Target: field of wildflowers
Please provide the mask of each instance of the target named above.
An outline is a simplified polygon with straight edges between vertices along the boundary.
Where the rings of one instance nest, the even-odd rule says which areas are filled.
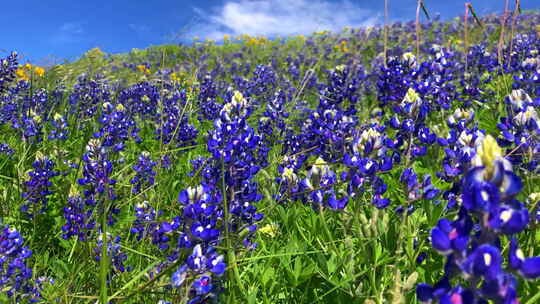
[[[540,173],[540,13],[515,11],[503,16],[477,16],[469,5],[464,16],[444,23],[436,18],[424,23],[411,22],[286,38],[224,37],[223,42],[197,41],[190,45],[164,45],[113,56],[93,48],[77,61],[45,68],[22,62],[14,52],[0,58],[0,303],[464,303],[540,303]]]

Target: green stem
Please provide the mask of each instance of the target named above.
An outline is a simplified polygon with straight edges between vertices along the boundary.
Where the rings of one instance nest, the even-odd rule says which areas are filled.
[[[107,237],[106,233],[107,223],[107,214],[105,206],[105,199],[102,204],[103,209],[101,216],[101,239],[102,243],[100,263],[100,303],[105,304],[108,302],[107,287],[108,258],[107,255]]]
[[[222,188],[223,198],[224,218],[225,238],[227,250],[227,257],[232,269],[232,275],[231,275],[239,289],[242,291],[242,294],[245,294],[241,281],[234,250],[233,246],[231,242],[231,238],[229,228],[230,219],[230,215],[228,207],[227,192],[225,180],[225,167],[224,160],[222,157]],[[234,292],[232,297],[234,300]],[[233,191],[230,192],[234,193]]]
[[[331,247],[335,250],[337,250],[337,248],[334,242],[334,238],[333,238],[331,233],[328,227],[328,224],[325,217],[324,210],[324,208],[321,204],[319,207],[319,213],[322,224],[325,234],[326,234]]]

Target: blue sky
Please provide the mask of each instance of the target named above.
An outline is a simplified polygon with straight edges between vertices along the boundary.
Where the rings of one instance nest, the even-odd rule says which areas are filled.
[[[383,0],[201,0],[197,1],[167,0],[93,0],[89,1],[65,0],[23,0],[19,1],[3,1],[0,22],[0,57],[4,56],[6,51],[14,50],[23,55],[26,61],[49,63],[63,59],[74,59],[90,48],[99,47],[106,52],[117,53],[158,44],[191,41],[194,36],[203,38],[219,39],[225,34],[237,35],[243,33],[270,36],[308,33],[321,30],[336,30],[346,26],[360,26],[381,22],[383,18]],[[445,18],[452,18],[464,12],[464,1],[446,0],[424,0],[431,14],[439,13]],[[416,0],[390,0],[390,17],[394,20],[414,20]],[[478,13],[501,12],[504,6],[504,0],[470,0]],[[522,8],[527,9],[540,9],[540,0],[522,0]]]

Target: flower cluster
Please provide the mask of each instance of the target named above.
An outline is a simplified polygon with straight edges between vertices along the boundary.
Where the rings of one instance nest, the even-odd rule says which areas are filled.
[[[516,235],[527,227],[529,220],[528,208],[515,198],[522,188],[521,179],[513,173],[509,161],[502,156],[502,150],[491,136],[486,136],[477,142],[476,153],[470,168],[462,179],[462,203],[456,220],[441,219],[431,232],[431,241],[433,248],[447,257],[443,277],[436,285],[421,284],[417,286],[417,298],[423,302],[438,301],[442,303],[483,303],[489,301],[500,303],[518,303],[517,286],[517,279],[513,273],[518,273],[522,276],[529,279],[540,277],[540,257],[527,258],[519,248]],[[510,242],[507,264],[503,256],[503,241]],[[453,285],[452,280],[460,275],[463,283]]]
[[[86,186],[86,190],[84,192],[84,196],[91,206],[99,199],[97,196],[104,194],[108,200],[114,200],[116,197],[114,190],[112,186],[116,184],[116,180],[109,177],[112,175],[113,163],[109,158],[105,148],[98,139],[91,139],[86,147],[86,152],[83,156],[84,165],[83,166],[83,178],[79,179],[78,182],[81,186]]]
[[[182,265],[177,271],[173,273],[171,280],[173,286],[178,287],[182,286],[185,282],[187,278],[195,278],[191,283],[191,288],[189,292],[190,303],[203,303],[210,297],[216,296],[212,293],[216,291],[215,280],[213,281],[212,276],[220,277],[225,271],[226,266],[224,262],[224,257],[215,252],[215,249],[211,247],[203,254],[202,248],[200,244],[198,244],[193,247],[193,252],[187,259],[186,264]]]
[[[0,154],[4,154],[8,156],[10,156],[14,154],[14,150],[7,144],[6,143],[2,143],[1,145],[0,143]]]
[[[132,167],[136,174],[129,182],[133,185],[132,194],[138,194],[142,191],[154,185],[156,172],[154,170],[155,165],[156,167],[157,162],[151,160],[149,152],[142,152],[138,158],[137,163]]]
[[[152,240],[162,251],[169,251],[168,260],[172,262],[182,257],[178,253],[192,248],[193,252],[172,276],[172,285],[177,287],[189,286],[191,303],[202,303],[218,294],[219,278],[225,270],[224,258],[216,252],[215,246],[221,244],[224,237],[229,239],[230,244],[236,248],[241,244],[249,248],[255,246],[250,242],[256,228],[256,223],[263,217],[252,204],[262,199],[257,189],[257,183],[252,179],[262,165],[266,165],[266,150],[261,139],[245,121],[251,112],[248,102],[240,92],[236,91],[230,95],[230,101],[223,106],[218,119],[214,121],[215,129],[209,132],[208,149],[213,157],[203,160],[194,162],[194,170],[201,170],[202,181],[200,185],[182,190],[177,198],[183,209],[182,217],[177,217],[153,227]],[[175,246],[169,245],[173,235],[177,236]]]
[[[53,128],[50,132],[48,138],[50,140],[60,140],[64,141],[68,138],[69,132],[68,127],[69,125],[65,117],[57,113],[56,113],[53,118],[51,124]]]
[[[200,88],[197,100],[197,104],[200,109],[198,115],[198,119],[202,122],[204,119],[212,121],[218,117],[221,106],[218,102],[217,104],[218,89],[217,85],[211,75],[205,75],[198,81],[200,82],[199,87]]]
[[[421,200],[431,200],[435,199],[440,192],[431,182],[431,176],[428,174],[424,175],[423,179],[419,182],[417,175],[412,168],[406,168],[402,173],[400,177],[400,181],[405,185],[405,194],[407,209],[408,213],[412,213],[415,207],[414,202]],[[398,206],[397,209],[398,213],[402,212],[405,207],[403,206]]]
[[[7,89],[8,85],[15,79],[15,73],[17,69],[18,63],[17,57],[17,53],[12,52],[9,56],[0,60],[0,93],[4,93]]]
[[[266,140],[271,141],[282,137],[286,127],[285,119],[290,115],[285,112],[284,107],[287,101],[286,95],[282,90],[276,92],[274,98],[269,101],[266,105],[265,113],[264,111],[263,116],[259,121],[259,126],[258,130],[265,135]]]
[[[534,102],[531,98],[525,91],[519,89],[513,91],[506,99],[508,117],[502,117],[499,124],[497,125],[503,136],[499,141],[503,147],[508,147],[509,151],[509,157],[514,165],[518,165],[523,167],[531,172],[535,172],[539,167],[540,159],[537,158],[540,153],[540,122],[536,108],[540,107],[540,102]]]
[[[114,106],[110,103],[104,103],[102,115],[100,119],[101,128],[94,135],[95,138],[102,138],[103,140],[102,145],[107,148],[111,147],[115,151],[121,151],[124,149],[126,141],[131,137],[137,142],[141,142],[142,140],[138,135],[139,130],[136,125],[135,121],[126,113],[125,107],[121,104]]]
[[[3,228],[0,234],[0,287],[9,297],[14,299],[18,302],[25,299],[33,303],[40,302],[40,297],[39,290],[33,285],[32,278],[32,268],[27,264],[29,259],[32,255],[32,251],[28,247],[24,246],[24,239],[17,230],[6,225]]]
[[[93,201],[85,200],[76,194],[68,196],[68,201],[62,212],[67,223],[62,226],[63,238],[66,239],[76,236],[78,240],[85,241],[89,236],[95,227],[95,221],[92,216],[93,212]]]
[[[107,240],[107,250],[106,250],[108,258],[110,259],[114,271],[111,275],[122,272],[128,271],[131,269],[125,267],[124,263],[127,259],[127,255],[123,252],[122,253],[120,244],[121,238],[117,236],[113,238],[108,232],[106,236]],[[102,238],[103,234],[100,234],[97,239],[96,246],[94,248],[95,258],[98,263],[101,258],[101,254],[102,250],[103,242]]]
[[[155,232],[157,229],[157,215],[155,209],[150,205],[148,201],[144,201],[141,203],[137,203],[135,206],[135,213],[136,219],[133,223],[133,227],[131,229],[131,233],[136,235],[138,240],[144,239],[149,232]],[[158,237],[159,241],[162,241],[162,239]]]
[[[88,74],[83,74],[78,78],[78,82],[73,86],[73,90],[68,98],[70,105],[71,113],[76,115],[80,120],[84,121],[91,118],[97,113],[99,104],[110,102],[112,93],[110,91],[108,83],[104,80],[102,75],[98,75],[94,78],[91,78]]]
[[[118,102],[124,105],[131,116],[137,116],[142,119],[155,118],[159,109],[158,102],[160,98],[158,87],[148,82],[140,82],[120,92],[118,98]]]
[[[189,123],[188,105],[185,91],[172,86],[169,87],[163,101],[163,111],[162,113],[156,129],[156,138],[165,144],[173,144],[177,147],[187,147],[195,144],[195,139],[198,134],[198,130],[193,125]]]
[[[385,134],[386,127],[375,124],[369,124],[360,128],[356,131],[347,153],[344,155],[343,162],[349,170],[342,175],[348,182],[348,195],[353,198],[357,198],[370,187],[373,192],[372,204],[378,208],[386,208],[390,203],[390,199],[383,197],[387,189],[387,186],[379,175],[384,172],[392,169],[395,162],[399,162],[400,158],[398,154],[391,152],[395,142]]]
[[[51,179],[60,174],[54,170],[55,163],[47,157],[38,154],[36,161],[31,165],[35,170],[28,172],[29,180],[25,182],[26,191],[22,193],[22,196],[25,201],[21,207],[21,211],[30,217],[35,217],[38,213],[42,213],[47,209],[48,196],[52,194],[51,188],[52,184]]]

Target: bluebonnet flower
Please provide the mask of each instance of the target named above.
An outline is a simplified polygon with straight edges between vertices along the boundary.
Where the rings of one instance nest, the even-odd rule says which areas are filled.
[[[435,286],[422,283],[417,286],[417,298],[423,302],[438,301],[442,303],[446,301],[461,303],[481,303],[489,300],[499,303],[518,303],[517,287],[517,278],[505,269],[501,246],[503,236],[510,237],[509,266],[526,278],[531,279],[540,277],[540,257],[526,258],[518,246],[515,235],[525,229],[529,222],[528,209],[515,198],[522,188],[521,180],[512,171],[508,160],[503,157],[502,150],[493,137],[487,136],[478,143],[472,165],[462,180],[462,201],[457,220],[441,219],[431,233],[432,247],[447,257],[444,276]],[[452,287],[451,279],[460,274],[464,279],[464,284]]]
[[[166,144],[173,144],[177,147],[188,147],[195,144],[195,140],[198,134],[198,130],[193,125],[189,123],[189,115],[187,111],[188,104],[185,90],[178,90],[178,88],[168,88],[169,92],[164,98],[163,103],[163,112],[161,115],[161,121],[158,122],[158,127],[156,130],[156,138]]]
[[[141,203],[137,203],[135,206],[135,214],[136,218],[130,231],[131,233],[136,235],[139,241],[144,238],[150,233],[154,232],[158,228],[157,217],[157,213],[154,208],[150,205],[148,201],[144,201]]]
[[[402,58],[394,57],[390,58],[386,65],[387,66],[381,65],[376,75],[377,79],[376,85],[378,94],[377,98],[381,106],[390,105],[395,105],[402,101],[408,89],[412,87],[418,72],[418,65],[416,62],[416,58],[410,53],[405,53]]]
[[[28,94],[23,95],[23,101],[21,109],[23,113],[32,112],[32,116],[37,116],[44,121],[48,120],[50,111],[52,106],[48,91],[43,88],[39,88],[31,93],[27,92]]]
[[[109,159],[104,147],[102,146],[100,141],[96,139],[91,139],[86,147],[86,151],[83,157],[84,164],[83,169],[83,178],[79,179],[78,183],[83,186],[87,186],[87,188],[84,192],[84,196],[89,200],[94,200],[96,195],[103,194],[107,195],[109,200],[114,200],[116,197],[112,186],[116,184],[116,180],[110,178],[111,174],[112,174],[113,164]]]
[[[5,92],[8,86],[11,82],[15,80],[15,72],[17,69],[18,64],[17,53],[13,51],[9,56],[0,60],[0,93]]]
[[[75,114],[82,122],[92,117],[97,113],[99,105],[111,102],[111,95],[110,88],[106,80],[104,80],[103,75],[96,75],[94,79],[91,79],[88,74],[83,74],[78,77],[77,82],[73,87],[73,90],[69,96],[68,99],[71,109],[72,114]]]
[[[424,175],[423,179],[420,182],[416,174],[412,168],[406,168],[402,173],[400,177],[400,181],[405,185],[406,200],[408,211],[408,213],[412,213],[415,207],[414,203],[420,200],[431,200],[435,199],[440,192],[431,182],[431,176],[428,174]],[[404,206],[399,206],[397,210],[399,212],[403,211]]]
[[[306,177],[300,182],[299,193],[300,191],[300,196],[304,202],[312,205],[317,210],[323,206],[327,206],[333,209],[344,209],[348,202],[348,196],[343,194],[338,197],[333,187],[338,181],[336,174],[331,170],[326,162],[322,158],[318,158],[308,172]],[[285,177],[289,177],[286,174]]]
[[[36,143],[42,141],[43,131],[43,124],[42,117],[38,115],[33,111],[31,111],[27,114],[29,115],[25,114],[19,119],[12,119],[12,128],[18,131],[23,141],[32,143]]]
[[[50,132],[48,136],[49,140],[66,140],[69,134],[69,130],[68,129],[69,125],[65,117],[57,113],[56,113],[53,118],[54,119],[50,122],[53,128]]]
[[[203,121],[204,119],[212,121],[217,118],[221,109],[221,104],[217,102],[218,92],[218,86],[215,81],[211,75],[206,75],[203,77],[199,78],[199,93],[197,97],[197,104],[200,109],[198,112],[198,117],[199,121]]]
[[[130,181],[133,186],[132,193],[137,194],[149,187],[154,186],[156,171],[155,173],[154,168],[157,164],[157,162],[151,160],[149,152],[142,152],[138,158],[138,162],[133,166],[133,170],[137,173]]]
[[[114,215],[118,214],[120,210],[112,204],[117,198],[116,192],[114,188],[116,180],[111,178],[113,167],[113,163],[110,159],[105,147],[102,146],[100,141],[96,139],[91,139],[86,147],[86,151],[83,156],[83,177],[78,180],[78,184],[85,188],[83,194],[85,205],[90,209],[95,210],[91,213],[96,217],[102,214],[102,212],[107,212],[108,216],[108,225],[114,225]]]
[[[175,240],[174,236],[176,231],[180,228],[181,217],[178,216],[169,221],[160,222],[158,226],[154,227],[153,231],[147,230],[152,236],[152,243],[158,247],[162,251],[166,251],[171,248],[170,243],[173,240]],[[178,238],[177,244],[179,248],[188,248],[192,247],[191,242],[188,236],[184,234],[180,234]],[[168,260],[175,261],[178,257],[177,247],[176,249],[174,245],[174,251],[168,255]]]
[[[300,179],[297,174],[302,165],[304,160],[303,157],[296,157],[299,155],[294,155],[289,157],[285,156],[282,162],[278,167],[278,171],[279,175],[275,180],[278,185],[279,185],[280,189],[279,193],[274,197],[278,202],[283,202],[289,194],[293,198],[295,197],[292,194],[300,192]]]
[[[92,217],[94,210],[92,201],[82,199],[80,195],[73,193],[68,197],[68,201],[66,205],[63,209],[63,213],[66,223],[62,226],[63,238],[66,239],[76,236],[79,240],[84,241],[88,238],[95,227],[95,219]]]
[[[139,130],[136,125],[135,121],[131,117],[127,115],[126,110],[122,104],[118,104],[114,106],[110,103],[104,103],[102,115],[99,121],[101,125],[99,131],[94,134],[94,138],[102,138],[102,145],[105,147],[109,147],[113,149],[113,151],[121,151],[125,148],[126,141],[132,138],[137,142],[141,142],[142,140],[138,135]]]
[[[355,134],[351,143],[343,157],[343,163],[347,166],[348,170],[342,174],[342,179],[348,181],[348,188],[347,192],[350,197],[355,198],[360,196],[360,194],[371,188],[373,195],[372,203],[378,208],[385,208],[390,204],[390,200],[383,196],[388,188],[379,175],[384,172],[392,169],[395,162],[399,162],[399,154],[393,153],[389,147],[393,148],[395,145],[394,141],[385,135],[385,127],[374,123],[360,127]]]
[[[132,117],[140,117],[142,120],[155,118],[159,109],[158,100],[160,99],[159,88],[151,83],[145,81],[145,82],[138,83],[126,89],[121,91],[117,99],[119,104],[123,104]]]
[[[184,227],[189,228],[183,233],[190,236],[190,243],[198,242],[213,243],[218,239],[220,232],[217,226],[218,221],[223,217],[223,212],[219,209],[217,204],[221,203],[221,198],[212,193],[209,186],[200,185],[194,188],[188,188],[180,192],[178,199],[179,202],[184,205],[183,212],[184,217],[187,222]]]
[[[269,140],[269,144],[270,143],[277,138],[281,138],[286,128],[285,119],[290,115],[286,113],[284,108],[287,100],[287,98],[284,92],[281,90],[276,92],[273,98],[266,104],[266,108],[264,113],[259,121],[259,132],[265,135],[265,139]]]
[[[1,143],[0,146],[0,154],[4,154],[8,156],[10,156],[14,154],[14,150],[6,143]]]
[[[187,262],[179,268],[172,276],[171,280],[173,286],[178,287],[182,286],[188,278],[193,278],[192,280],[190,294],[191,298],[190,303],[203,303],[210,298],[216,296],[213,292],[217,289],[214,285],[218,281],[212,278],[218,278],[222,276],[225,271],[226,266],[224,262],[224,256],[216,253],[213,247],[204,248],[199,244],[195,246],[194,245],[192,254],[187,258]]]
[[[52,184],[51,179],[59,174],[55,169],[55,163],[47,157],[42,155],[38,155],[35,162],[31,165],[35,170],[28,172],[29,180],[25,182],[25,192],[22,193],[22,196],[25,201],[21,207],[21,211],[30,217],[36,216],[38,213],[42,213],[47,209],[48,196],[53,193],[51,189]]]
[[[161,156],[160,163],[160,167],[163,169],[167,170],[171,169],[172,165],[172,161],[170,156],[167,154],[165,154]]]
[[[265,99],[270,98],[271,94],[277,85],[277,78],[276,74],[271,66],[257,65],[253,72],[253,76],[248,82],[247,87],[243,89],[248,97],[257,97]]]
[[[429,101],[424,101],[414,89],[409,88],[406,93],[401,102],[393,107],[396,114],[389,120],[389,125],[393,128],[398,130],[395,144],[392,148],[404,154],[406,160],[410,161],[411,159],[423,156],[427,153],[427,147],[433,144],[436,140],[436,136],[429,128],[425,126],[424,121],[429,111]]]
[[[457,130],[461,131],[466,127],[470,124],[469,123],[474,121],[474,112],[470,110],[465,110],[460,108],[456,108],[453,114],[448,117],[447,119],[447,123],[450,128],[457,128]]]
[[[28,264],[28,259],[32,256],[32,252],[28,247],[24,246],[24,240],[20,233],[12,227],[5,225],[0,234],[0,264],[0,286],[4,292],[8,295],[8,297],[14,299],[18,302],[25,299],[33,303],[40,301],[39,291],[32,281],[32,269]]]
[[[538,83],[540,83],[540,73],[538,70],[540,63],[538,59],[538,46],[540,43],[540,39],[538,39],[537,35],[527,34],[521,34],[516,36],[513,42],[517,50],[511,56],[511,62],[508,63],[510,71],[515,72],[513,75],[514,80],[513,87],[515,89],[521,89],[526,90],[537,96],[540,96],[540,90],[538,87]]]
[[[113,238],[111,234],[107,233],[106,235],[107,249],[107,255],[110,260],[113,267],[114,272],[112,274],[113,276],[118,273],[123,272],[131,270],[129,267],[125,267],[124,263],[127,259],[127,255],[123,252],[122,253],[120,244],[121,238],[117,236]],[[95,259],[98,263],[100,261],[103,243],[103,234],[100,234],[97,239],[96,243],[96,247],[94,247]]]
[[[334,163],[342,159],[345,145],[347,138],[351,137],[354,129],[358,122],[355,105],[358,99],[353,94],[356,90],[357,84],[352,85],[350,93],[344,83],[348,83],[347,77],[348,69],[342,66],[338,66],[331,72],[329,85],[322,86],[319,90],[319,102],[316,110],[312,110],[306,109],[307,117],[301,121],[301,133],[297,135],[296,140],[300,141],[301,150],[311,149],[309,153],[319,155],[330,163]],[[288,138],[289,141],[294,138]]]
[[[477,126],[471,126],[467,119],[472,114],[459,110],[456,111],[447,122],[451,128],[447,136],[441,136],[437,138],[438,144],[444,148],[445,156],[442,161],[442,171],[436,173],[437,177],[447,182],[452,183],[452,187],[444,192],[443,197],[448,200],[447,208],[451,209],[457,204],[457,200],[460,199],[460,195],[462,186],[461,180],[463,176],[471,167],[471,163],[476,154],[476,147],[485,137],[483,131],[479,130]]]
[[[186,263],[177,269],[170,280],[173,286],[190,286],[190,303],[202,303],[216,295],[219,282],[218,278],[226,270],[223,256],[217,254],[214,248],[221,243],[224,225],[228,226],[228,231],[233,249],[239,246],[254,248],[251,240],[257,228],[256,223],[262,219],[262,214],[258,213],[253,203],[258,201],[263,197],[258,193],[257,184],[252,178],[262,166],[266,165],[266,150],[261,139],[245,121],[251,112],[248,102],[239,91],[230,94],[230,101],[225,104],[214,122],[215,130],[209,130],[207,147],[212,156],[206,159],[198,159],[193,162],[194,170],[202,173],[202,184],[182,190],[177,198],[183,209],[182,218],[177,217],[171,221],[161,222],[153,234],[153,241],[162,250],[172,250],[167,259],[172,262],[180,258],[179,251],[188,248],[193,248],[193,254],[187,258]],[[170,247],[171,236],[176,236],[176,247]]]
[[[503,138],[498,139],[501,145],[509,150],[508,157],[514,165],[518,165],[529,171],[534,172],[538,169],[539,163],[538,155],[540,152],[540,121],[536,109],[538,106],[524,90],[513,90],[511,94],[506,98],[507,104],[507,111],[508,117],[502,117],[497,127],[501,130]]]

